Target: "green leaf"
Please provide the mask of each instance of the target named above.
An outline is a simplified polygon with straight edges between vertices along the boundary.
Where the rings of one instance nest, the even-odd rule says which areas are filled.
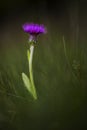
[[[32,94],[32,88],[31,83],[29,79],[25,73],[22,73],[22,77],[24,84],[28,91]]]
[[[29,62],[30,57],[30,53],[28,49],[27,51],[28,60]]]

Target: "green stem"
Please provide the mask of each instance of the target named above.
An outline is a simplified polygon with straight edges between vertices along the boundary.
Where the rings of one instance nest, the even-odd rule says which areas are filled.
[[[31,45],[30,48],[30,52],[29,65],[29,71],[31,84],[32,89],[32,93],[35,99],[37,99],[36,89],[35,88],[33,76],[32,63],[34,50],[34,45]]]

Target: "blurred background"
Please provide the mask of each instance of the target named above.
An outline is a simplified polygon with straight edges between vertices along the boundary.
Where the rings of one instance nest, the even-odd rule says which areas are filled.
[[[87,129],[87,67],[87,8],[87,0],[56,0],[52,1],[48,0],[13,0],[1,1],[0,2],[0,130],[36,130],[71,130]],[[34,78],[37,92],[38,96],[38,100],[34,101],[32,97],[25,88],[21,77],[21,73],[24,72],[28,75],[28,65],[27,56],[26,52],[29,47],[28,42],[29,35],[23,31],[22,26],[25,22],[32,22],[46,25],[47,31],[48,31],[46,35],[42,35],[38,37],[38,42],[35,48],[33,64]]]

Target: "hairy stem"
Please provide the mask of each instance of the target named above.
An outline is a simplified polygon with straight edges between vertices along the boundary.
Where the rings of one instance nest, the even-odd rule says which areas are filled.
[[[30,51],[29,64],[29,71],[31,84],[32,89],[32,93],[35,99],[37,99],[37,96],[34,82],[33,76],[32,63],[34,50],[34,45],[31,45],[30,47]]]

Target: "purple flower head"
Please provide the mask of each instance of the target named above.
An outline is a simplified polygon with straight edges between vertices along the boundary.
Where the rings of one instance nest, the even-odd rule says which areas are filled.
[[[37,35],[41,34],[45,34],[47,31],[44,25],[42,25],[31,23],[26,23],[22,26],[23,28],[23,29],[26,33],[30,34],[30,36],[29,41],[33,41],[36,42]]]
[[[45,29],[44,25],[35,24],[31,23],[25,23],[23,26],[23,30],[27,33],[31,34],[32,35],[45,34],[46,32],[46,27]]]

